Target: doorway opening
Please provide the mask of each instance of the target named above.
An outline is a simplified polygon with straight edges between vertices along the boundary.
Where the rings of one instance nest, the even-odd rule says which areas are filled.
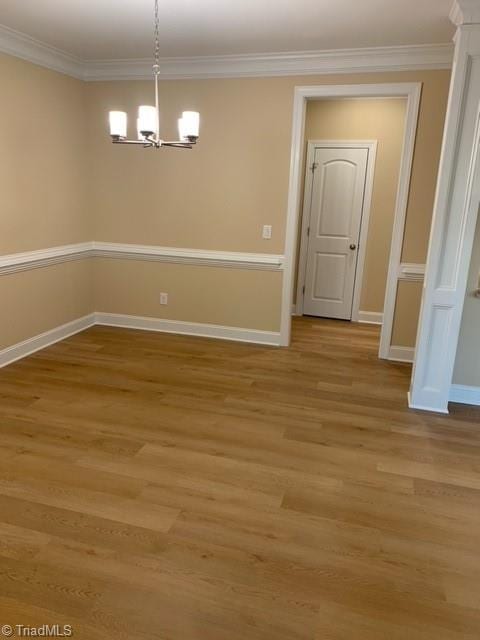
[[[373,323],[381,326],[379,354],[383,358],[391,358],[391,341],[399,281],[402,277],[401,255],[421,90],[419,82],[377,85],[348,85],[297,87],[295,95],[284,287],[282,310],[282,345],[290,342],[292,304],[295,314]]]

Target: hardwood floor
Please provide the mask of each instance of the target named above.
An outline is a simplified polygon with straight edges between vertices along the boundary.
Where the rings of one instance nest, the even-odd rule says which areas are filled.
[[[474,640],[480,637],[480,411],[454,405],[449,416],[422,414],[405,408],[410,366],[377,361],[378,330],[372,326],[304,319],[295,319],[293,347],[280,349],[152,333],[96,327],[0,371],[0,625],[72,625],[76,640]]]

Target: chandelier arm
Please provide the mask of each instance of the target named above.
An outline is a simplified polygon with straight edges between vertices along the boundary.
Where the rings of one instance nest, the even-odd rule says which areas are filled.
[[[114,139],[112,140],[113,144],[121,144],[136,145],[140,145],[144,147],[150,147],[155,145],[155,143],[151,142],[147,142],[138,140],[118,139]]]
[[[157,148],[166,147],[175,148],[192,149],[196,142],[170,141],[165,141],[152,139],[146,140],[130,140],[121,138],[119,139],[114,139],[111,141],[115,144],[119,144],[134,145],[141,146],[145,148],[150,148],[152,147]]]
[[[177,148],[188,149],[192,149],[193,145],[189,143],[179,142],[176,141],[172,142],[166,142],[162,141],[161,146],[164,147]]]

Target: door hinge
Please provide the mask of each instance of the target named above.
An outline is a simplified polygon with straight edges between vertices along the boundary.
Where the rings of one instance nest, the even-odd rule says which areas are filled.
[[[305,284],[302,289],[302,292],[304,296],[305,294]]]
[[[309,237],[310,233],[310,227],[308,227],[307,230],[307,237]]]
[[[318,163],[314,162],[311,166],[310,168],[312,172],[316,172],[315,171],[318,167]]]

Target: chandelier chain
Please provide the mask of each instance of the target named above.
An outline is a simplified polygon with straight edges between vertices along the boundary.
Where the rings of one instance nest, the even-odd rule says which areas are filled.
[[[155,22],[154,37],[155,41],[154,54],[154,63],[153,70],[155,75],[158,75],[160,72],[160,39],[159,16],[159,1],[155,0]]]

